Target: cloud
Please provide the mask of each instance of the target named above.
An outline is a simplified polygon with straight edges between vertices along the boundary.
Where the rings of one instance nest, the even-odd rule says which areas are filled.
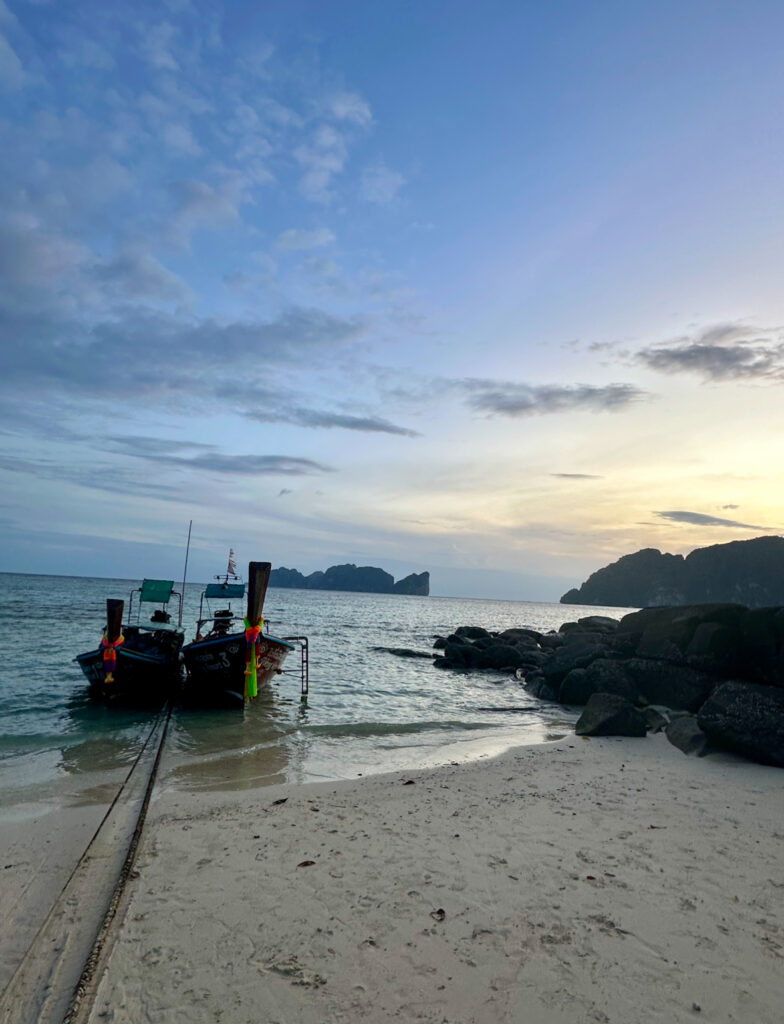
[[[4,36],[0,34],[0,85],[4,86],[11,91],[17,91],[25,85],[27,77],[20,59],[10,44]]]
[[[468,404],[477,411],[486,413],[492,416],[504,416],[514,418],[574,411],[618,411],[647,396],[646,392],[630,384],[612,384],[604,386],[582,385],[533,385],[472,379],[466,379],[459,384],[468,395]]]
[[[418,432],[399,426],[381,418],[372,416],[360,416],[303,408],[288,408],[284,405],[276,409],[269,409],[262,412],[247,412],[246,417],[261,422],[284,422],[304,427],[329,429],[336,428],[372,433],[385,433],[399,436],[414,437],[421,436]]]
[[[292,494],[294,492],[290,489],[286,488],[283,488],[279,491],[278,496],[279,498],[282,497]]]
[[[215,446],[193,441],[165,439],[135,435],[113,435],[106,438],[111,450],[124,454],[141,457],[168,455],[185,451],[215,451]]]
[[[674,522],[700,526],[716,526],[741,529],[747,529],[763,531],[768,531],[772,528],[750,524],[689,511],[654,511],[653,514],[659,518]]]
[[[158,70],[179,72],[179,65],[171,51],[171,44],[174,37],[177,33],[177,29],[169,23],[162,23],[144,32],[139,48],[140,52],[145,60]]]
[[[284,231],[279,235],[276,241],[277,247],[286,250],[308,250],[328,245],[335,240],[334,234],[328,228],[322,228],[311,230],[304,230],[291,228]]]
[[[372,113],[369,104],[357,93],[342,92],[332,96],[328,102],[329,109],[336,119],[350,122],[361,127],[366,127],[372,123]]]
[[[126,304],[120,307],[117,316],[102,316],[89,323],[73,314],[68,303],[42,301],[39,309],[34,308],[32,300],[18,309],[10,301],[0,304],[0,333],[16,339],[17,345],[0,348],[0,390],[15,398],[23,391],[40,398],[40,388],[50,386],[59,399],[77,396],[99,401],[127,399],[134,404],[164,401],[171,409],[201,405],[206,398],[215,408],[221,400],[221,387],[228,393],[262,365],[277,366],[332,353],[336,347],[363,334],[366,325],[359,319],[338,317],[321,310],[293,307],[268,321],[202,318]],[[133,389],[128,390],[128,354],[132,354]],[[152,281],[166,293],[167,278]]]
[[[122,252],[114,259],[106,263],[96,265],[93,271],[94,279],[99,283],[105,285],[107,293],[119,299],[138,298],[148,298],[176,302],[186,302],[193,298],[193,293],[187,285],[152,256],[144,252],[128,248]]]
[[[309,459],[280,455],[228,455],[215,452],[206,452],[190,457],[185,457],[168,454],[148,454],[136,453],[138,458],[167,465],[227,475],[257,476],[276,475],[306,475],[317,473],[334,472],[333,468]]]
[[[297,147],[293,154],[304,170],[300,184],[301,191],[306,198],[314,202],[327,203],[332,199],[331,185],[333,177],[342,171],[348,158],[347,142],[345,136],[330,125],[321,125],[315,132],[310,143]]]
[[[784,343],[780,330],[768,331],[732,324],[718,324],[705,329],[693,337],[678,339],[670,343],[646,347],[637,353],[637,359],[651,369],[668,374],[694,373],[707,382],[737,381],[742,380],[779,381],[784,379]]]
[[[361,176],[360,185],[360,195],[365,201],[383,205],[390,203],[394,200],[407,180],[399,173],[382,164],[378,164],[364,170]]]
[[[602,476],[592,474],[572,473],[551,473],[550,476],[563,479],[587,479],[585,480],[603,479]]]

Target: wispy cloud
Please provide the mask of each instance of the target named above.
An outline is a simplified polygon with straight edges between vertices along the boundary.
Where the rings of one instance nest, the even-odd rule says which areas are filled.
[[[675,511],[654,511],[652,514],[661,519],[690,525],[703,526],[714,526],[741,529],[749,529],[769,532],[771,528],[732,520],[695,512],[677,510]]]
[[[355,415],[304,408],[288,408],[283,404],[276,408],[247,412],[246,417],[261,422],[284,422],[304,427],[330,429],[337,428],[368,433],[381,433],[409,437],[421,436],[418,432],[397,425],[380,417]]]
[[[645,391],[630,384],[611,384],[603,386],[585,385],[539,385],[471,379],[466,379],[459,384],[467,394],[469,405],[477,411],[491,415],[518,418],[575,411],[619,411],[648,396]]]
[[[742,380],[777,381],[784,379],[784,342],[781,329],[767,330],[734,324],[717,324],[705,329],[693,336],[677,339],[671,342],[642,349],[636,358],[651,369],[670,374],[692,373],[709,382],[737,381]]]
[[[592,474],[574,473],[552,473],[549,475],[556,478],[567,479],[587,480],[604,479],[601,476]]]
[[[153,462],[189,469],[235,476],[255,476],[278,475],[294,476],[333,472],[333,468],[309,459],[280,455],[230,455],[209,451],[189,457],[166,454],[158,454],[137,452],[135,456]]]
[[[328,106],[332,114],[337,120],[350,122],[363,128],[369,126],[373,121],[371,107],[358,93],[342,92],[331,96],[328,101]]]
[[[321,228],[310,230],[295,229],[291,228],[281,233],[276,240],[277,247],[286,250],[307,250],[322,247],[332,243],[335,239],[333,232],[326,228]]]
[[[396,198],[406,181],[403,175],[380,163],[364,169],[360,182],[360,194],[363,199],[369,202],[381,205],[388,204]]]

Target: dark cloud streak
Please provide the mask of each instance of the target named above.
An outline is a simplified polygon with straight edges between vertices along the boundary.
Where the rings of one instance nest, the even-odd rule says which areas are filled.
[[[625,408],[645,397],[648,393],[632,385],[616,383],[603,386],[585,385],[538,385],[470,379],[461,382],[462,389],[468,394],[468,404],[477,411],[491,415],[518,418],[575,411],[610,412]]]
[[[730,528],[758,530],[768,532],[771,528],[722,518],[696,512],[676,510],[677,511],[655,511],[651,513],[659,518],[674,522],[699,526],[717,526]]]

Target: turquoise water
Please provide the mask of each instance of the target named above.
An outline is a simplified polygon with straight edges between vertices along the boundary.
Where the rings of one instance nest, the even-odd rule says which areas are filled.
[[[435,669],[429,659],[402,658],[373,648],[399,647],[431,652],[434,637],[468,623],[495,629],[526,625],[545,632],[584,614],[622,615],[625,610],[515,602],[269,589],[264,614],[277,635],[306,634],[310,640],[310,699],[304,708],[299,701],[299,672],[285,673],[272,691],[244,710],[176,711],[169,741],[168,777],[189,788],[251,787],[269,782],[345,778],[372,772],[444,763],[562,734],[573,718],[561,708],[532,699],[507,673],[456,673]],[[0,804],[7,806],[76,791],[98,772],[120,773],[131,763],[151,722],[150,714],[107,708],[88,699],[85,680],[72,658],[96,645],[101,635],[106,597],[128,598],[135,581],[0,574]],[[186,641],[192,637],[202,585],[188,584],[185,597]],[[292,654],[287,664],[297,669],[297,658]]]

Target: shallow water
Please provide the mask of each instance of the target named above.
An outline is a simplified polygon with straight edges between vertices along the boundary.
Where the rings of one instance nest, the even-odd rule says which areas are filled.
[[[278,685],[243,710],[178,710],[173,719],[167,760],[174,778],[185,787],[203,789],[252,787],[271,782],[345,778],[368,773],[443,763],[559,736],[574,719],[565,709],[529,698],[517,680],[504,673],[456,673],[435,669],[430,659],[404,658],[374,648],[399,647],[431,653],[434,636],[451,632],[461,623],[496,629],[526,625],[546,632],[585,614],[623,615],[624,610],[518,602],[269,589],[264,612],[277,635],[305,634],[310,638],[310,698],[305,706],[300,701],[297,655],[291,655]],[[88,699],[86,681],[72,658],[97,645],[102,630],[106,597],[128,598],[137,581],[0,574],[0,806],[89,798],[95,772],[119,775],[128,769],[152,721],[149,713],[105,707]],[[202,585],[189,583],[185,597],[186,641],[192,637]]]

